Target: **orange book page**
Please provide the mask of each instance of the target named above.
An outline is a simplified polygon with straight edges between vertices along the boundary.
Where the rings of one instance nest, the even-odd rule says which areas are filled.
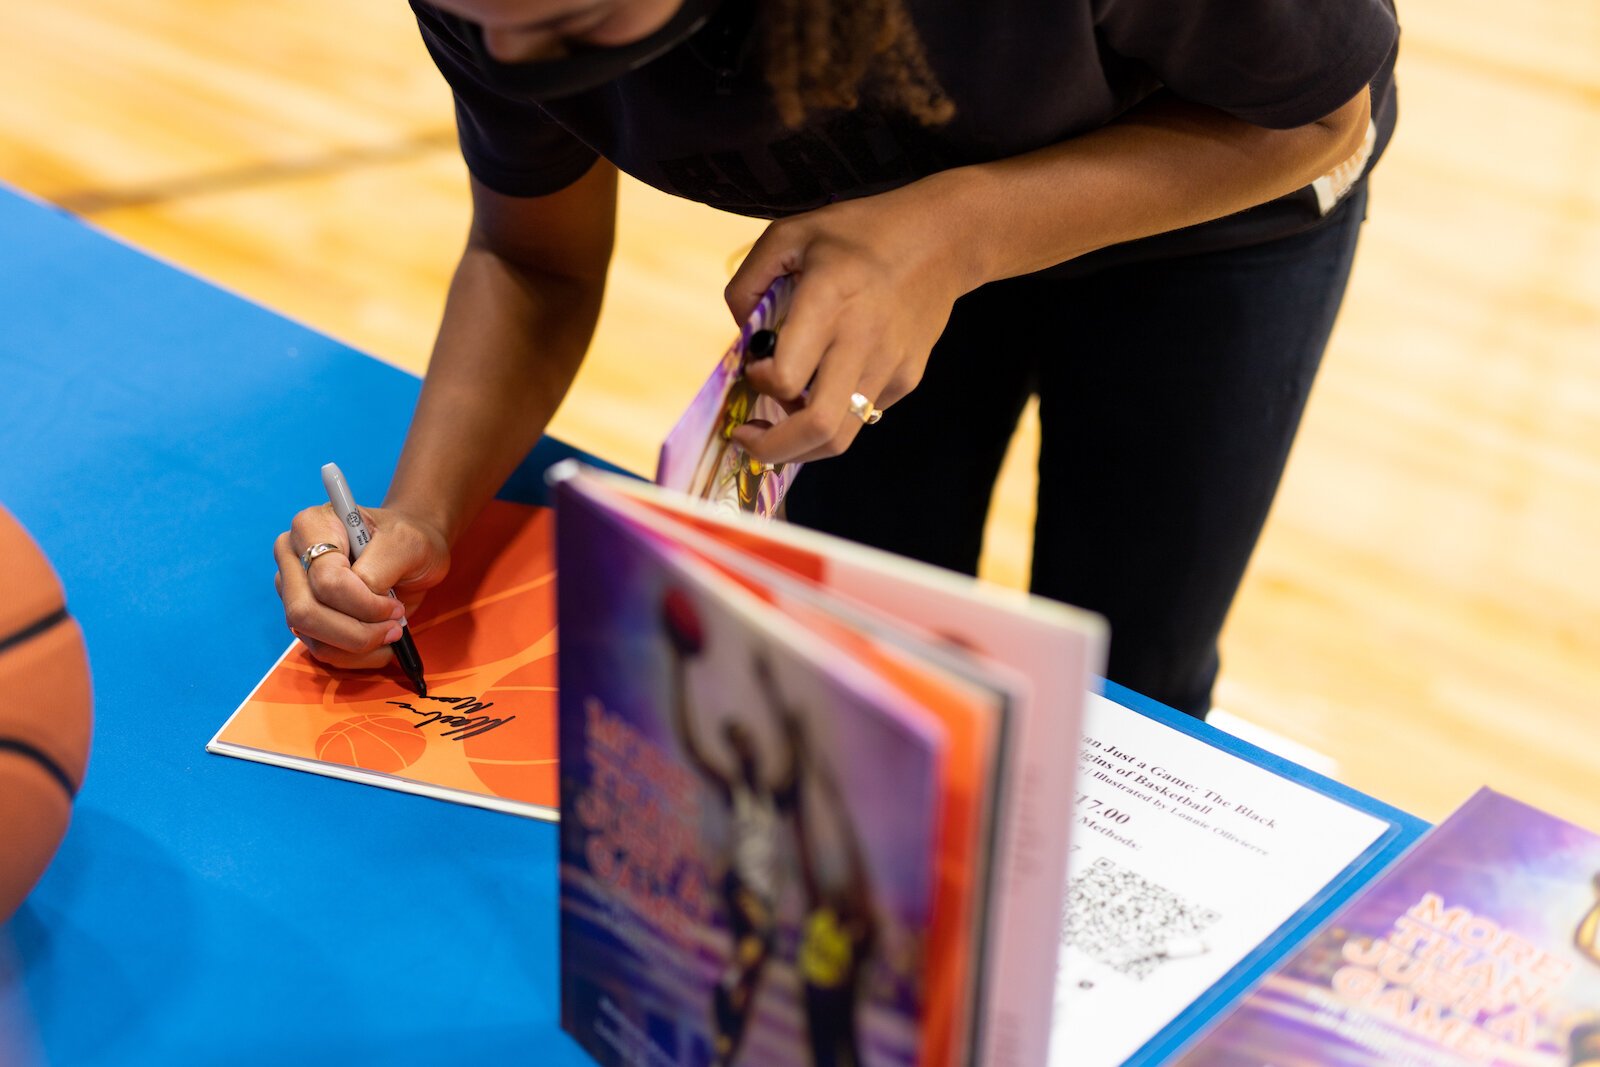
[[[826,585],[827,563],[823,557],[803,547],[785,543],[723,522],[716,522],[694,514],[665,507],[646,496],[629,494],[628,499],[645,508],[665,521],[682,524],[757,558],[779,567],[818,585]]]
[[[456,793],[451,799],[552,817],[558,807],[555,577],[552,511],[493,500],[452,550],[452,570],[408,621],[425,667],[430,697],[417,697],[397,669],[369,672],[336,670],[314,661],[297,641],[212,741],[222,752],[273,762],[273,756],[326,765],[328,773],[401,789],[412,784]]]
[[[843,651],[900,690],[941,723],[947,738],[933,915],[929,931],[921,1062],[928,1067],[944,1067],[962,1062],[970,1025],[976,947],[972,935],[980,901],[977,873],[988,869],[981,822],[987,813],[988,775],[998,742],[992,709],[982,696],[952,684],[821,611],[783,597],[727,560],[710,556],[685,543],[681,547]],[[797,551],[792,556],[802,574],[805,553]],[[679,517],[675,513],[650,509],[669,521]]]
[[[928,937],[927,996],[922,1063],[931,1067],[945,1067],[963,1062],[971,1019],[977,909],[981,906],[979,872],[989,868],[981,822],[987,813],[988,776],[997,743],[992,713],[983,703],[897,656],[887,655],[865,636],[829,620],[826,636],[920,704],[940,721],[947,732],[948,743],[941,815],[933,917]],[[813,629],[824,633],[822,619],[807,621]]]

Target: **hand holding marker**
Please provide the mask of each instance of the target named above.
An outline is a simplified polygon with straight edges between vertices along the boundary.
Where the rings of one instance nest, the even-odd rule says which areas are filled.
[[[321,469],[323,483],[333,509],[347,528],[352,562],[360,557],[371,537],[342,473],[335,463],[326,463]],[[400,620],[401,636],[392,646],[395,657],[418,694],[426,697],[427,691],[422,664],[406,620],[403,616]],[[394,591],[389,589],[388,596],[395,597]]]

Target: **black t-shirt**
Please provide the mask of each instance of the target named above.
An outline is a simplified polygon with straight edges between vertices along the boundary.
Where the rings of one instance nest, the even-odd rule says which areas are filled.
[[[694,36],[646,65],[602,87],[541,105],[518,97],[474,46],[471,26],[419,0],[412,0],[427,48],[454,91],[461,149],[471,173],[492,190],[515,196],[546,195],[575,181],[602,155],[624,172],[663,191],[741,214],[771,219],[895,187],[939,170],[1013,156],[1099,128],[1162,89],[1264,127],[1289,128],[1316,121],[1372,85],[1377,159],[1395,123],[1393,68],[1398,32],[1391,0],[992,0],[961,4],[906,0],[933,70],[957,110],[951,123],[931,128],[865,100],[858,109],[813,115],[801,129],[786,128],[778,118],[759,65],[755,0],[726,0]],[[1230,217],[1095,253],[1068,265],[1075,268],[1259,242],[1316,226],[1323,214],[1308,189]]]

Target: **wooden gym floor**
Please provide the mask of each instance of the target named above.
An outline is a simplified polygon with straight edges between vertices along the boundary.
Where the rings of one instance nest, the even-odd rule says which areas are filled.
[[[1219,703],[1231,713],[1331,757],[1348,783],[1435,820],[1484,782],[1600,830],[1600,219],[1600,5],[1564,0],[1402,0],[1401,130],[1378,172],[1354,283],[1271,523],[1227,631]],[[284,0],[271,4],[177,0],[57,0],[0,5],[0,176],[155,254],[408,369],[421,372],[467,218],[464,171],[456,154],[449,101],[401,0]],[[733,331],[719,291],[758,225],[627,186],[607,310],[593,355],[552,429],[570,441],[639,470],[652,469],[655,446]],[[1022,584],[1029,537],[1031,421],[1020,432],[992,523],[986,571],[997,582]]]

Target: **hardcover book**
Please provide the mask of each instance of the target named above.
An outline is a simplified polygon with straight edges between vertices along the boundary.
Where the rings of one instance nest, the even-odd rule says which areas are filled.
[[[1600,836],[1484,788],[1366,888],[1182,1057],[1183,1067],[1337,1067],[1494,1065],[1498,1067],[1571,1067],[1600,1063]]]
[[[1055,939],[1064,869],[1065,825],[1028,825],[1070,805],[1070,763],[1046,778],[1031,774],[1026,741],[1053,733],[1070,743],[1104,636],[1098,620],[1055,604],[986,595],[972,582],[767,523],[727,522],[641,484],[568,469],[556,484],[560,570],[563,1025],[601,1064],[946,1064],[1010,1062],[1025,1047],[1042,1053],[1049,1038]],[[961,640],[986,615],[1009,615],[1020,644],[1054,650],[1053,668],[1036,684],[1061,690],[1063,704],[1042,708],[1034,681]],[[826,576],[830,568],[869,573],[900,602],[945,600],[944,609],[921,615],[945,634],[905,624],[886,611],[838,597]]]

